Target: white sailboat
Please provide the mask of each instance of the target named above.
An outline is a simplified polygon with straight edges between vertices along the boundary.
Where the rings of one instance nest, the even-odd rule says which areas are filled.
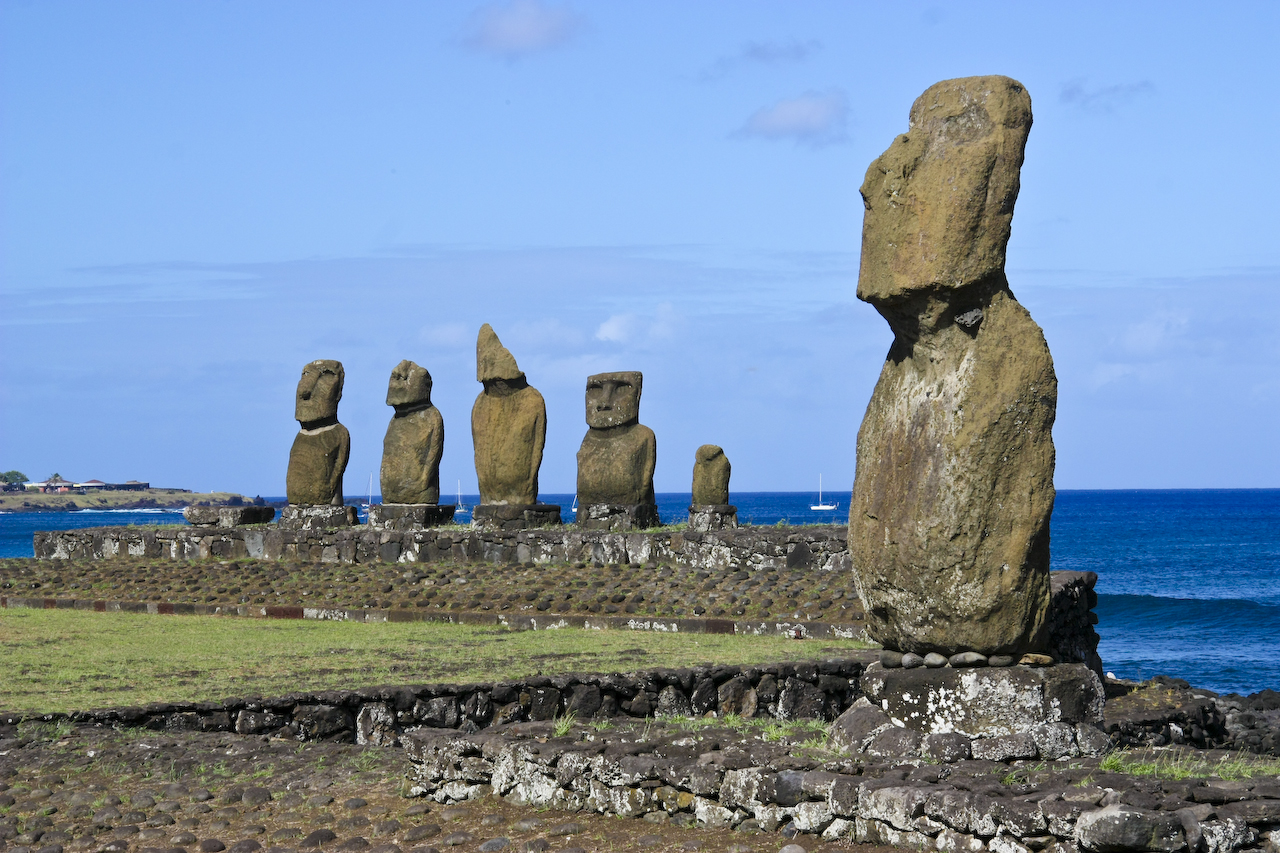
[[[818,503],[814,505],[811,505],[810,509],[816,511],[825,511],[836,510],[839,506],[839,502],[832,504],[825,504],[822,497],[822,476],[820,473],[819,486],[819,494]]]
[[[461,499],[460,480],[457,483],[457,495],[455,509],[455,516],[468,514],[472,510],[463,503]]]
[[[578,511],[577,504],[577,497],[575,493],[570,512],[576,516]]]

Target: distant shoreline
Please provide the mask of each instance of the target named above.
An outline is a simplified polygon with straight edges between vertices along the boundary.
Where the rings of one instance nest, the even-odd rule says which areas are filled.
[[[91,491],[84,493],[0,492],[0,513],[63,513],[87,510],[131,510],[154,509],[180,510],[191,505],[226,506],[250,505],[255,499],[234,493],[197,493],[179,489],[154,488],[136,491]]]

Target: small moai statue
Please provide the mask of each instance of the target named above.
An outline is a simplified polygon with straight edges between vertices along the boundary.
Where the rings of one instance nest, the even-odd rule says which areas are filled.
[[[530,385],[511,354],[502,344],[489,324],[483,324],[477,339],[477,380],[484,386],[472,409],[472,430],[475,464],[480,492],[480,504],[473,513],[472,526],[505,529],[518,529],[560,523],[560,506],[537,503],[538,477],[545,441],[546,419],[545,403],[540,393]]]
[[[704,531],[737,527],[736,508],[729,505],[729,485],[731,465],[721,446],[707,444],[697,448],[693,470],[692,499],[690,509],[690,527],[695,530]]]
[[[589,529],[625,529],[653,527],[659,524],[654,492],[653,479],[656,462],[656,438],[652,430],[638,422],[643,379],[641,371],[596,374],[588,378],[586,393],[586,420],[589,427],[577,455],[578,524]]]
[[[431,401],[432,377],[426,369],[412,361],[403,360],[393,369],[389,379],[386,403],[396,409],[385,435],[380,474],[382,504],[370,507],[369,525],[376,527],[402,529],[437,526],[452,520],[455,506],[439,506],[439,468],[444,442],[443,416]]]
[[[343,476],[350,454],[350,437],[346,428],[338,422],[337,411],[344,383],[344,368],[337,360],[317,360],[305,365],[296,390],[295,418],[301,426],[291,448],[286,480],[286,491],[289,504],[281,514],[282,526],[313,528],[341,526],[355,522],[355,509],[343,506]]]

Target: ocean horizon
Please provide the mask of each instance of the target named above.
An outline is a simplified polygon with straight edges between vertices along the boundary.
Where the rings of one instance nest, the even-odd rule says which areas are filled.
[[[1119,677],[1140,680],[1160,674],[1182,678],[1213,691],[1251,693],[1265,688],[1280,689],[1280,494],[1280,489],[1059,490],[1051,523],[1051,569],[1097,572],[1099,650],[1105,669]],[[156,510],[83,510],[74,512],[0,513],[0,557],[32,557],[32,534],[37,530],[136,524],[185,523],[180,512]],[[823,494],[840,502],[837,510],[813,511],[817,492],[745,492],[732,494],[742,524],[845,524],[849,493]],[[657,493],[656,497],[663,524],[686,519],[690,493]],[[572,494],[545,494],[541,501],[561,504],[566,521],[571,521]],[[462,495],[463,504],[473,506],[479,495]],[[360,505],[366,496],[349,496],[346,503]]]

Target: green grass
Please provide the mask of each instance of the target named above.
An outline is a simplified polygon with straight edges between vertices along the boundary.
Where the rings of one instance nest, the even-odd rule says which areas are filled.
[[[1226,780],[1280,775],[1280,760],[1242,754],[1224,756],[1217,761],[1210,761],[1186,751],[1170,752],[1158,752],[1151,750],[1119,750],[1105,756],[1099,766],[1102,771],[1175,780],[1194,778],[1216,777]]]
[[[853,640],[794,640],[783,638],[564,629],[533,632],[435,623],[365,623],[82,612],[66,610],[0,609],[0,709],[36,713],[135,705],[158,701],[214,701],[233,696],[269,696],[305,690],[344,689],[383,684],[489,681],[564,672],[614,672],[709,663],[753,664],[845,656],[866,645]]]

